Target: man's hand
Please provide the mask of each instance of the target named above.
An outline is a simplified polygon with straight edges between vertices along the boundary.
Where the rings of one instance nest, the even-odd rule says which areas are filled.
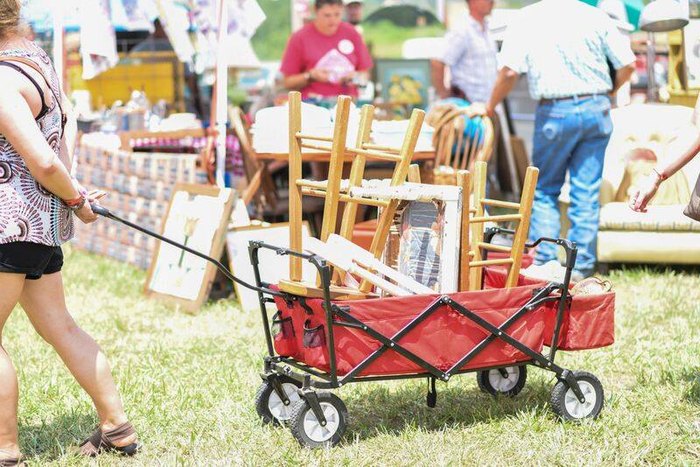
[[[473,103],[467,108],[465,112],[468,117],[472,118],[476,116],[490,116],[487,108],[485,104],[476,102],[478,103]]]

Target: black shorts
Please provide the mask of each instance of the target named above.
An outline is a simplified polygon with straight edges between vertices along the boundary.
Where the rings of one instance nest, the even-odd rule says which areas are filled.
[[[25,274],[27,279],[35,280],[40,278],[44,274],[52,274],[60,271],[63,265],[63,254],[60,246],[50,246],[27,242],[11,242],[13,243],[0,244],[0,273],[10,273]]]

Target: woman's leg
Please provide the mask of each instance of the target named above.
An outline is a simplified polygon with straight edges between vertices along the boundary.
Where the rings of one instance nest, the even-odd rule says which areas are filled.
[[[27,281],[21,295],[20,302],[37,332],[55,349],[78,382],[93,400],[100,419],[100,426],[103,430],[110,430],[126,422],[127,418],[106,357],[94,340],[77,325],[67,310],[61,272],[42,276],[39,280]],[[135,434],[113,443],[118,446],[127,446],[136,440]]]
[[[18,389],[16,372],[9,356],[2,345],[2,330],[6,321],[19,299],[25,279],[24,274],[0,273],[0,459],[7,458],[16,458],[19,454],[17,420]]]

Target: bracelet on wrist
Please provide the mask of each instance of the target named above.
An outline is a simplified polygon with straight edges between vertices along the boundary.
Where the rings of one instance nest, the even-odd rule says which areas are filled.
[[[70,210],[74,212],[80,209],[85,205],[86,201],[86,196],[81,193],[78,197],[70,200],[62,200],[65,206]]]
[[[659,181],[661,182],[666,180],[667,178],[668,177],[664,174],[660,172],[655,168],[652,169],[652,170],[656,175]]]

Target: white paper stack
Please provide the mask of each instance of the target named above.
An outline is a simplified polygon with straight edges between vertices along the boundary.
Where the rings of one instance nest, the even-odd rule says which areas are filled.
[[[250,130],[253,136],[253,146],[256,152],[285,154],[289,152],[288,137],[288,105],[262,109],[255,114],[255,123]],[[329,137],[333,136],[333,122],[335,114],[335,109],[329,110],[325,108],[302,102],[302,133],[307,135]],[[399,121],[373,121],[371,139],[373,143],[379,145],[400,148],[408,128],[408,119]],[[347,137],[346,142],[347,146],[355,146],[359,127],[361,110],[352,104],[349,117]],[[416,151],[432,151],[433,128],[424,123],[417,142]],[[304,152],[315,152],[305,148]]]
[[[374,144],[384,146],[401,148],[406,132],[408,128],[409,120],[399,120],[397,121],[374,121],[372,127],[372,140]],[[435,129],[424,123],[421,129],[415,149],[416,152],[433,151],[433,147],[432,140]]]
[[[255,116],[255,122],[251,129],[253,137],[253,147],[257,153],[289,153],[288,130],[289,126],[288,111],[288,105],[260,109]],[[332,136],[332,124],[331,113],[328,109],[306,103],[302,103],[301,109],[302,113],[302,133],[317,136]]]

